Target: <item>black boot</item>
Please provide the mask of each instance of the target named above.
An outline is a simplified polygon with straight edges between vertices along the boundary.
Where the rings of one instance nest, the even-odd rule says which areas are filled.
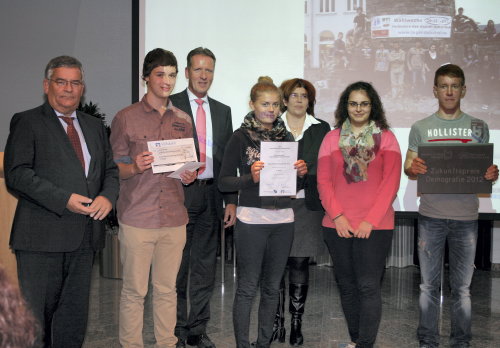
[[[304,310],[305,303],[307,296],[308,288],[308,284],[303,284],[289,283],[289,295],[290,299],[289,306],[289,310],[292,316],[291,321],[290,345],[294,346],[298,346],[303,345],[304,339],[301,331],[302,317]]]
[[[275,318],[273,326],[273,330],[271,339],[270,343],[274,341],[279,340],[279,342],[284,343],[285,342],[286,330],[284,325],[285,317],[284,312],[285,308],[285,284],[283,278],[280,285],[279,296],[279,301]]]

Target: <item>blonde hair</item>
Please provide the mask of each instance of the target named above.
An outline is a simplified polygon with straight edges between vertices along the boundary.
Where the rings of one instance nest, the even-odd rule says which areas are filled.
[[[250,94],[250,101],[255,102],[261,93],[269,92],[270,93],[277,93],[280,97],[281,99],[281,94],[279,88],[275,85],[274,84],[272,79],[268,76],[260,76],[257,83],[252,87]]]

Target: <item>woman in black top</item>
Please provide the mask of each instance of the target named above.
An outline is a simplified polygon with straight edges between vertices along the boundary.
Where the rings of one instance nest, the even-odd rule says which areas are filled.
[[[219,189],[224,192],[239,191],[239,201],[237,211],[237,220],[234,237],[237,257],[237,286],[233,308],[233,322],[237,348],[249,348],[249,327],[252,304],[260,283],[260,297],[257,347],[267,348],[270,344],[276,307],[278,303],[280,281],[284,271],[292,243],[294,218],[290,197],[259,196],[260,172],[265,165],[260,159],[260,141],[293,141],[293,137],[286,129],[283,122],[279,117],[281,99],[279,90],[269,78],[262,78],[252,87],[250,106],[252,111],[246,115],[240,128],[236,130],[227,145],[219,178]],[[303,177],[307,172],[307,166],[303,160],[299,160],[294,163],[298,177]]]
[[[321,223],[324,213],[318,194],[316,182],[316,167],[319,148],[324,137],[331,129],[328,123],[314,117],[315,89],[311,82],[297,78],[283,81],[280,87],[283,99],[282,111],[284,111],[281,117],[288,129],[299,143],[299,157],[306,161],[308,170],[303,189],[299,190],[292,204],[295,220],[293,245],[288,259],[289,281],[289,311],[292,316],[291,323],[290,344],[294,346],[303,345],[303,336],[301,330],[302,317],[308,291],[309,271],[309,258],[317,255],[323,243],[321,232]],[[274,323],[272,340],[285,341],[284,313],[285,283],[283,276],[280,292],[280,300]]]

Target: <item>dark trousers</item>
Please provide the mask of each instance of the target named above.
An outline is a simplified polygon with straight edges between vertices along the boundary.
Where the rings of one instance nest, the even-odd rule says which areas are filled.
[[[309,263],[310,257],[289,257],[287,262],[289,279],[289,283],[294,284],[300,284],[309,285]],[[286,281],[283,278],[283,287]]]
[[[186,229],[186,242],[183,252],[181,264],[177,277],[177,321],[175,331],[177,337],[184,339],[188,336],[205,333],[207,324],[210,318],[210,300],[214,288],[218,240],[217,215],[215,205],[215,192],[216,188],[214,184],[202,184],[195,182],[186,192],[186,204],[189,216],[189,222]],[[190,306],[188,312],[188,297]]]
[[[280,282],[283,275],[293,240],[294,223],[278,224],[245,224],[238,220],[236,226],[234,239],[236,248],[237,264],[237,287],[233,307],[233,322],[237,348],[250,348],[249,335],[250,318],[253,301],[260,283],[260,301],[258,313],[258,331],[257,348],[269,347],[273,324],[279,299]]]
[[[90,286],[94,252],[90,241],[91,227],[89,223],[82,245],[76,250],[72,252],[40,252],[16,250],[18,277],[22,293],[41,327],[41,335],[39,344],[46,348],[78,348],[82,346],[84,340],[87,324]]]
[[[376,339],[381,316],[382,305],[381,296],[381,284],[386,258],[391,246],[393,230],[373,230],[368,239],[339,237],[335,229],[324,227],[324,238],[333,261],[336,280],[339,288],[341,302],[351,339],[360,348],[372,348]]]

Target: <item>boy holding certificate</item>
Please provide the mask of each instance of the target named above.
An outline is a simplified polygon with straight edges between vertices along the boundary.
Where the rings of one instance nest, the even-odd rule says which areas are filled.
[[[186,238],[187,211],[184,206],[184,194],[181,182],[187,185],[195,180],[196,172],[185,171],[181,176],[181,180],[168,177],[168,173],[153,173],[151,167],[154,159],[147,146],[148,141],[157,141],[192,137],[192,124],[189,116],[172,105],[169,97],[174,88],[178,71],[176,58],[171,52],[158,48],[149,52],[145,58],[143,68],[143,79],[147,85],[148,91],[140,102],[134,104],[118,112],[112,122],[111,142],[114,158],[119,168],[121,184],[117,209],[120,226],[119,234],[121,257],[123,268],[123,286],[121,295],[119,336],[120,344],[124,347],[143,347],[142,333],[143,323],[144,299],[148,290],[150,267],[152,270],[154,326],[157,346],[175,347],[177,339],[174,333],[176,318],[176,279]]]

